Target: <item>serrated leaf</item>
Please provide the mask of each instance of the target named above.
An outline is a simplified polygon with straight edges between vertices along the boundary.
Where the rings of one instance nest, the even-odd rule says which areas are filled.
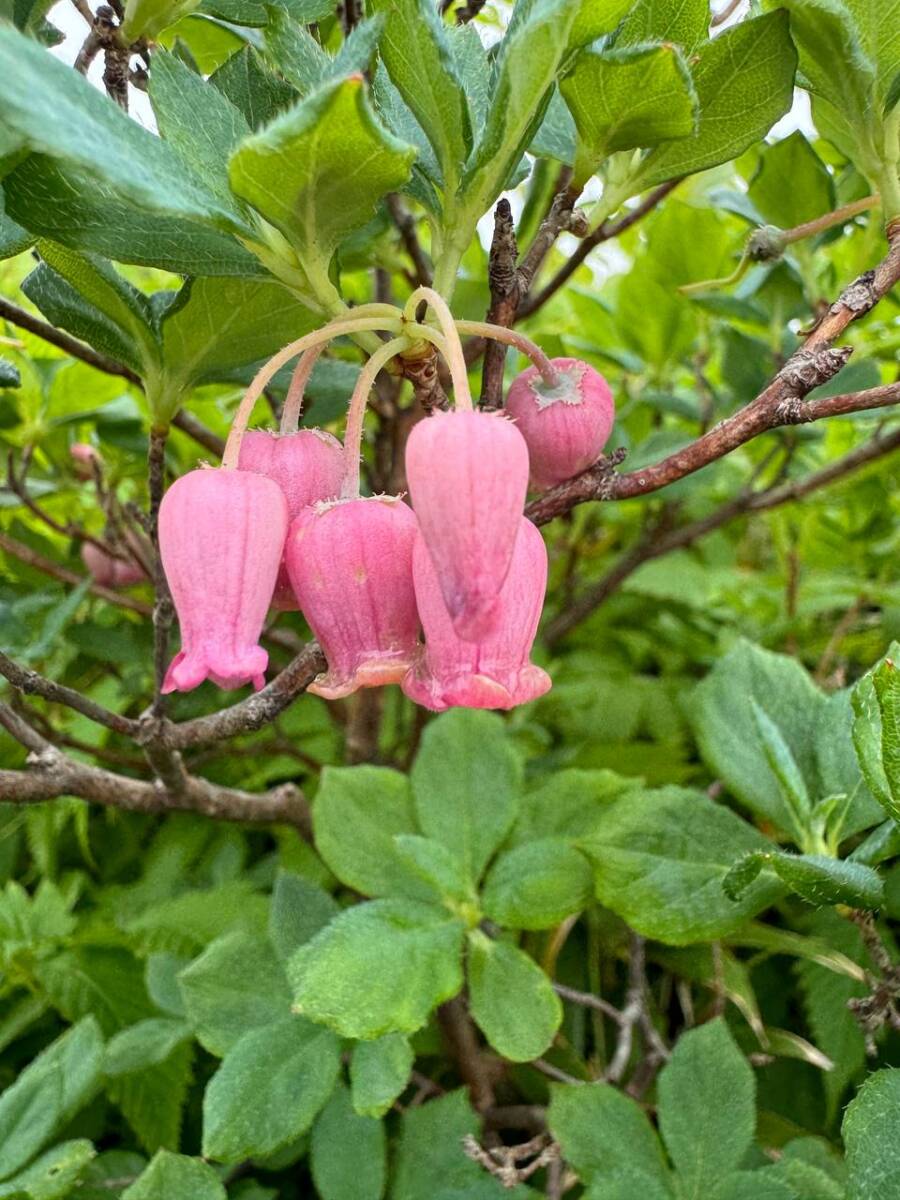
[[[24,1170],[0,1184],[0,1198],[9,1197],[13,1200],[58,1200],[71,1195],[85,1169],[96,1153],[90,1141],[80,1139],[61,1143],[42,1154]]]
[[[527,843],[500,854],[493,864],[485,881],[482,897],[484,914],[504,927],[515,929],[544,929],[553,927],[566,917],[587,907],[592,897],[592,872],[585,856],[561,839],[547,838]]]
[[[187,1019],[201,1044],[212,1053],[222,1057],[248,1031],[268,1026],[286,1018],[290,1011],[291,997],[284,971],[271,947],[266,942],[237,931],[218,939],[179,975],[179,982],[185,1005]]]
[[[462,988],[461,950],[464,925],[440,909],[412,901],[378,900],[346,910],[296,953],[287,966],[297,1010],[316,1021],[329,1025],[343,1036],[369,1039],[391,1032],[413,1032],[422,1026],[435,1006],[455,995]]]
[[[301,876],[285,871],[278,874],[273,890],[269,926],[269,937],[280,959],[285,962],[295,951],[323,928],[341,910],[331,895],[315,884]]]
[[[354,1109],[362,1116],[379,1117],[386,1112],[407,1086],[415,1056],[407,1038],[399,1033],[385,1035],[375,1040],[357,1042],[353,1049],[350,1065],[350,1076]]]
[[[900,1155],[896,1135],[897,1124],[900,1119],[900,1070],[888,1068],[871,1075],[848,1106],[843,1119],[842,1134],[846,1149],[848,1173],[848,1200],[892,1200],[900,1187]]]
[[[432,839],[410,834],[398,834],[393,838],[396,851],[401,861],[434,892],[435,896],[447,902],[449,907],[460,904],[471,906],[473,913],[476,899],[472,883],[460,859],[444,845]]]
[[[175,1048],[191,1037],[191,1031],[186,1022],[169,1018],[149,1018],[122,1030],[112,1038],[106,1048],[103,1067],[104,1073],[109,1076],[126,1075],[164,1062]]]
[[[368,101],[362,77],[353,76],[325,85],[258,133],[245,140],[230,158],[229,171],[232,188],[288,238],[303,265],[318,264],[318,270],[326,269],[340,241],[371,218],[378,199],[402,186],[408,177],[416,151],[390,134],[377,120]]]
[[[783,885],[772,879],[761,879],[748,888],[740,902],[729,901],[721,887],[722,880],[736,859],[744,852],[769,849],[771,844],[735,814],[702,794],[676,788],[666,788],[626,797],[612,808],[595,831],[579,844],[593,863],[597,897],[643,935],[676,945],[719,937],[737,929],[748,917],[770,905],[783,891]]]
[[[753,1140],[755,1129],[755,1081],[751,1067],[736,1046],[723,1019],[716,1019],[681,1035],[658,1080],[660,1133],[678,1173],[681,1194],[685,1200],[703,1200],[713,1192],[719,1179],[739,1166]]]
[[[413,898],[428,899],[432,892],[400,858],[394,839],[398,835],[410,835],[418,833],[408,779],[399,772],[385,768],[363,765],[352,768],[325,767],[314,803],[313,822],[316,847],[326,863],[342,882],[367,896],[408,895]]]
[[[229,57],[224,64],[209,77],[209,83],[218,89],[243,116],[251,129],[258,129],[267,124],[296,101],[297,93],[291,86],[266,68],[259,53],[254,47],[247,45],[237,53]]]
[[[496,715],[471,710],[457,709],[444,714],[426,728],[411,774],[411,780],[416,812],[421,831],[448,847],[463,861],[472,879],[478,880],[491,856],[506,836],[516,816],[521,789],[522,769],[519,759],[506,737],[503,723]]]
[[[163,1150],[157,1154],[143,1173],[122,1195],[122,1200],[226,1200],[225,1190],[212,1168],[198,1159],[176,1154]]]
[[[754,698],[750,696],[750,709],[755,723],[762,752],[769,767],[778,782],[783,800],[791,816],[794,830],[798,840],[802,842],[808,828],[811,812],[810,797],[801,771],[784,736],[778,726]]]
[[[428,137],[436,155],[444,181],[451,187],[458,179],[471,148],[471,132],[468,105],[446,32],[435,5],[428,0],[375,0],[370,10],[384,13],[387,17],[379,45],[380,55],[392,80]]]
[[[0,27],[0,97],[6,125],[25,139],[31,150],[86,169],[121,195],[155,213],[197,221],[244,234],[252,233],[229,205],[223,205],[179,159],[167,145],[125,115],[78,74],[11,27]]]
[[[885,659],[872,674],[872,683],[880,717],[880,752],[881,764],[890,802],[887,812],[896,819],[900,818],[900,675],[891,659]]]
[[[123,25],[123,35],[130,44],[143,37],[154,41],[164,29],[173,25],[183,17],[196,9],[200,5],[200,0],[127,0]]]
[[[878,908],[885,898],[881,877],[873,869],[860,863],[817,855],[790,854],[774,850],[752,852],[736,863],[723,881],[723,888],[732,899],[739,900],[764,866],[770,868],[795,892],[813,905],[843,904],[866,909]]]
[[[757,170],[748,188],[748,197],[765,221],[783,228],[790,228],[818,217],[834,208],[836,204],[833,178],[802,132],[796,131],[787,137],[761,148]],[[785,189],[782,182],[789,177],[793,183],[790,189]]]
[[[349,1090],[340,1083],[316,1120],[311,1135],[310,1168],[320,1200],[380,1200],[385,1188],[387,1169],[387,1152],[385,1130],[382,1122],[356,1113],[351,1103]]]
[[[667,0],[636,0],[621,25],[616,31],[614,41],[614,46],[633,45],[648,41],[668,41],[689,49],[706,39],[710,22],[710,10],[706,0],[683,0],[677,4]]]
[[[246,1033],[232,1046],[205,1090],[203,1109],[203,1155],[225,1162],[238,1162],[250,1157],[272,1154],[307,1130],[333,1090],[340,1066],[340,1042],[330,1031],[296,1016]]]
[[[694,136],[663,144],[648,152],[639,169],[637,186],[639,190],[731,160],[766,134],[775,122],[790,108],[797,57],[791,41],[787,12],[777,11],[758,18],[745,20],[696,50],[696,62],[692,56],[691,72],[699,104],[699,123]]]
[[[550,1085],[551,1100],[547,1115],[548,1127],[561,1145],[564,1156],[585,1183],[605,1180],[628,1168],[639,1170],[669,1195],[668,1174],[659,1140],[648,1118],[637,1102],[605,1082],[585,1085]]]
[[[161,1148],[174,1149],[179,1147],[183,1114],[192,1080],[193,1042],[182,1041],[161,1062],[126,1075],[110,1078],[106,1087],[109,1097],[121,1111],[143,1148],[152,1154]]]
[[[471,1014],[491,1045],[504,1057],[514,1062],[526,1062],[540,1056],[552,1042],[562,1020],[562,1005],[547,976],[533,960],[515,946],[489,938],[479,930],[469,933],[467,973]]]
[[[295,20],[287,10],[279,5],[273,5],[268,8],[269,18],[266,26],[265,41],[267,54],[273,64],[300,95],[306,97],[326,80],[330,72],[332,59],[304,25]]]
[[[574,170],[576,183],[584,183],[612,152],[652,146],[667,140],[687,137],[694,133],[697,122],[697,100],[687,64],[680,50],[672,44],[628,47],[597,52],[589,48],[581,51],[571,72],[560,82],[560,90],[576,124],[578,135]]]
[[[882,749],[883,739],[881,708],[874,681],[874,671],[869,671],[854,686],[851,697],[853,712],[852,735],[854,747],[859,765],[866,782],[873,796],[893,820],[900,820],[900,806],[895,801],[891,785],[886,775]]]

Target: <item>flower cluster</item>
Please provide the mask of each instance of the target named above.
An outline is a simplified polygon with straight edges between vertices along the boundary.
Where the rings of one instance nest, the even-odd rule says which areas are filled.
[[[570,359],[549,360],[531,346],[538,365],[519,376],[510,389],[506,413],[473,410],[456,327],[441,297],[421,288],[403,313],[374,305],[354,310],[354,318],[333,323],[285,348],[260,371],[238,409],[220,469],[197,469],[180,478],[164,496],[159,515],[160,553],[181,626],[182,648],[168,670],[163,690],[189,690],[208,678],[223,687],[263,683],[268,656],[258,642],[267,610],[299,608],[322,647],[329,667],[308,690],[333,700],[362,688],[397,683],[412,700],[436,712],[454,706],[508,709],[547,692],[551,678],[529,660],[547,585],[547,552],[538,529],[522,515],[529,482],[543,490],[596,462],[611,429],[614,405],[605,380],[586,364]],[[448,358],[457,408],[417,422],[408,439],[405,462],[411,506],[400,496],[360,496],[360,446],[365,402],[376,375],[391,357],[415,347],[425,336]],[[344,445],[323,430],[295,429],[305,382],[327,338],[363,328],[380,328],[396,334],[372,354],[351,397]],[[274,372],[301,351],[278,434],[245,430],[253,404]],[[414,322],[415,304],[425,298],[438,316],[440,330]]]

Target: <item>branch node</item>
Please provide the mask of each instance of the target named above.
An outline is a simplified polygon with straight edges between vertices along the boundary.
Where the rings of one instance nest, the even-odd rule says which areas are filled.
[[[875,285],[875,270],[869,270],[862,274],[845,288],[831,308],[832,313],[838,312],[841,307],[846,308],[857,314],[862,314],[871,310],[877,302],[879,297]]]
[[[793,393],[803,395],[831,379],[845,366],[853,352],[853,347],[824,347],[810,350],[801,348],[794,353],[778,374],[777,378]]]

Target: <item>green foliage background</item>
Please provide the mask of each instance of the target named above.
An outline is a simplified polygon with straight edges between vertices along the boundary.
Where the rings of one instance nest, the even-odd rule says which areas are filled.
[[[884,455],[805,494],[804,481],[894,428],[890,408],[768,434],[650,498],[581,506],[546,528],[552,575],[537,659],[553,674],[553,691],[509,716],[455,711],[424,724],[395,688],[386,693],[371,764],[345,766],[345,732],[354,710],[302,696],[268,729],[189,754],[187,766],[216,782],[255,791],[294,780],[312,800],[313,833],[215,823],[196,814],[138,815],[66,798],[35,806],[0,804],[0,1197],[150,1200],[484,1200],[505,1190],[461,1145],[483,1131],[446,1033],[446,1005],[464,989],[498,1110],[535,1112],[561,1150],[570,1197],[744,1200],[885,1200],[900,1194],[898,1038],[887,1017],[866,1036],[850,1007],[891,976],[900,906],[900,690],[892,664],[899,632],[897,457]],[[687,178],[521,325],[549,353],[581,356],[607,375],[618,403],[614,440],[633,471],[681,448],[759,393],[842,288],[885,256],[884,217],[897,216],[900,41],[891,0],[769,3],[709,42],[706,2],[518,0],[503,40],[493,9],[462,28],[438,17],[426,0],[377,0],[347,38],[327,1],[135,0],[124,13],[128,36],[158,39],[149,75],[158,139],[47,54],[46,5],[0,3],[0,293],[126,367],[142,384],[97,370],[9,322],[0,333],[0,442],[16,461],[31,447],[28,493],[60,524],[104,532],[95,489],[74,474],[68,447],[92,443],[120,502],[147,506],[147,437],[183,407],[221,437],[256,363],[349,304],[370,299],[375,266],[405,296],[411,264],[382,198],[400,192],[457,317],[481,320],[489,302],[486,251],[474,228],[507,186],[520,189],[519,242],[526,247],[553,197],[562,163],[604,187],[587,211],[596,226],[653,186]],[[152,694],[151,588],[141,584],[122,608],[34,567],[34,554],[84,576],[76,540],[48,528],[8,489],[0,493],[0,533],[27,551],[5,555],[0,590],[2,650],[116,711],[138,716]],[[853,360],[818,396],[896,380],[900,307],[896,290],[852,330]],[[146,767],[130,742],[57,705],[32,705],[67,754],[136,775]],[[361,356],[346,340],[316,367],[304,422],[339,429]],[[738,271],[752,231],[793,229],[878,190],[883,202]],[[627,1010],[637,945],[646,958],[645,1022],[617,1065],[618,1022],[554,989],[554,982]],[[791,103],[797,59],[819,136],[765,137]],[[610,579],[636,544],[710,520],[712,527]],[[217,710],[222,698],[210,684],[171,703],[175,721]],[[204,455],[176,424],[165,449],[172,477]],[[715,515],[749,490],[787,489],[780,503]],[[876,912],[881,963],[850,915]],[[512,1195],[561,1194],[545,1167]],[[369,484],[378,485],[380,418],[370,418]],[[25,766],[25,751],[0,733],[3,766]],[[573,250],[564,238],[551,253],[543,283]],[[597,588],[603,600],[576,623],[570,615]],[[302,618],[288,613],[277,627],[305,638]]]

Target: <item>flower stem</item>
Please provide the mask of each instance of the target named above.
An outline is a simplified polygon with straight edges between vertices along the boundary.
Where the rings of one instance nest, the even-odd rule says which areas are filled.
[[[415,311],[421,301],[426,301],[436,315],[446,342],[446,347],[443,351],[449,368],[453,385],[456,408],[472,412],[473,404],[469,388],[467,371],[464,354],[457,327],[449,308],[442,296],[432,288],[420,287],[415,290],[409,298],[404,309],[404,317],[409,322],[415,321]]]
[[[383,317],[351,317],[334,321],[289,344],[275,355],[260,369],[242,398],[231,426],[221,464],[223,469],[236,469],[241,442],[255,403],[274,375],[295,356],[312,347],[324,344],[337,336],[370,330],[387,330],[394,333],[402,333],[402,322]]]
[[[325,348],[325,342],[302,353],[295,367],[282,411],[279,431],[282,436],[297,431],[306,387],[318,359]]]
[[[360,373],[349,404],[344,443],[344,474],[341,493],[341,499],[357,499],[360,494],[360,465],[363,424],[369,393],[380,370],[392,358],[410,346],[410,339],[405,335],[391,339],[374,352]]]
[[[515,347],[528,357],[537,368],[548,388],[554,388],[560,385],[560,377],[552,362],[539,346],[517,331],[487,322],[460,320],[455,323],[459,332],[493,339]]]

